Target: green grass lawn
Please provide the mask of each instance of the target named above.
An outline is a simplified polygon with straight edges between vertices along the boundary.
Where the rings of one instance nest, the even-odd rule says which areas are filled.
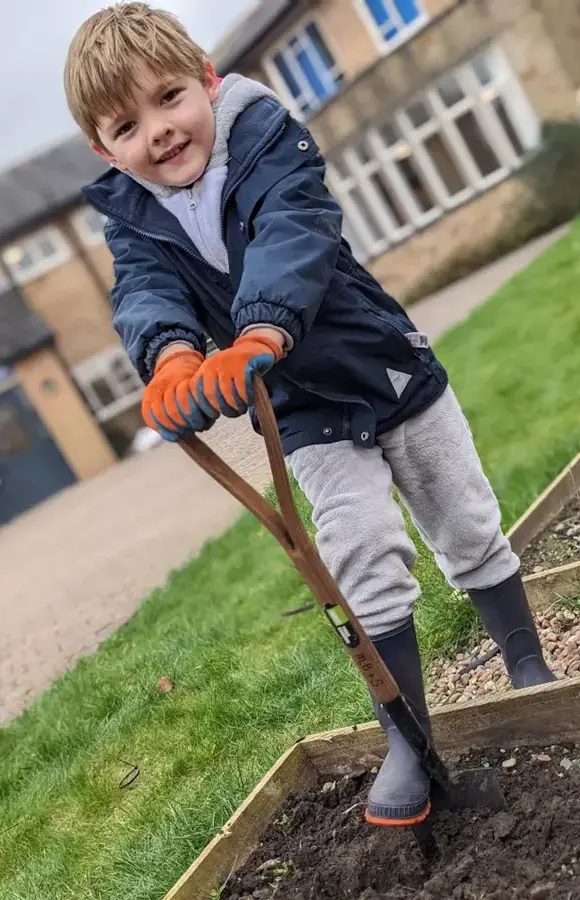
[[[0,731],[0,900],[157,900],[170,887],[280,753],[295,739],[307,733],[371,718],[366,692],[318,611],[285,620],[279,614],[308,600],[307,592],[273,540],[247,515],[144,602],[134,618],[54,686],[15,722]],[[439,351],[470,421],[489,475],[500,496],[508,526],[580,447],[580,226],[440,343]],[[416,569],[425,593],[417,614],[424,653],[451,651],[474,625],[470,608],[450,592],[423,549]],[[119,783],[133,763],[141,770],[132,788],[120,789]],[[166,695],[156,690],[160,676],[173,678],[175,689]]]

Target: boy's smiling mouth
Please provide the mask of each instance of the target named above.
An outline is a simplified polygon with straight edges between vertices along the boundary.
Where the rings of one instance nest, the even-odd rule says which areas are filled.
[[[181,156],[190,144],[190,141],[186,141],[175,145],[166,151],[156,160],[156,164],[158,165],[170,162],[178,161]]]

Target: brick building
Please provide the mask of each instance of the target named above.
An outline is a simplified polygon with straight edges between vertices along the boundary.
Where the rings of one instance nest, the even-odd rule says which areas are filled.
[[[81,203],[80,186],[100,174],[103,165],[82,139],[76,137],[0,175],[0,524],[69,483],[97,474],[116,461],[140,424],[139,401],[142,387],[113,330],[108,295],[112,279],[111,258],[104,243],[102,218]]]
[[[213,54],[221,72],[236,70],[269,83],[298,117],[306,120],[328,161],[328,184],[344,208],[345,232],[357,254],[392,293],[403,300],[454,274],[454,262],[493,255],[494,245],[509,244],[509,235],[499,240],[500,233],[517,230],[519,221],[539,205],[531,185],[517,176],[524,160],[539,146],[543,125],[576,120],[580,75],[580,6],[567,0],[326,0],[303,2],[269,1],[257,6]]]
[[[240,22],[213,55],[220,72],[239,71],[270,84],[297,117],[306,120],[328,161],[328,184],[345,211],[345,233],[357,254],[395,296],[406,299],[446,280],[534,228],[548,227],[554,217],[530,180],[522,177],[527,159],[541,146],[546,124],[575,122],[580,81],[580,7],[565,0],[263,0]],[[98,472],[115,460],[111,445],[122,454],[139,424],[140,383],[113,331],[107,294],[113,276],[100,216],[82,204],[79,187],[102,171],[102,164],[80,138],[75,138],[0,176],[0,511],[2,507],[2,482],[19,459],[15,409],[28,405],[65,465],[58,470],[65,481]],[[28,316],[27,335],[45,335],[24,343],[1,337]]]

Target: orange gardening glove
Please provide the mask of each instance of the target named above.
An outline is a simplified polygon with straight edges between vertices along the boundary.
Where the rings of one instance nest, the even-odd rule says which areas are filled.
[[[212,423],[198,408],[194,401],[191,391],[194,378],[204,361],[202,354],[192,349],[182,349],[170,354],[157,363],[153,377],[145,389],[142,400],[142,415],[147,425],[158,432],[165,440],[176,441],[185,433],[207,430]]]
[[[213,419],[222,414],[231,418],[244,414],[253,403],[253,377],[255,373],[263,375],[278,361],[283,357],[284,352],[275,339],[255,332],[250,332],[236,339],[233,346],[214,355],[206,360],[195,377],[193,387],[193,396],[200,413]]]

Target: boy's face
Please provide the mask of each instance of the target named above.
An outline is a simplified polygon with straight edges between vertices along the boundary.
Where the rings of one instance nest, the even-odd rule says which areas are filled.
[[[134,69],[135,82],[134,96],[128,99],[120,112],[100,119],[97,130],[104,149],[95,147],[110,163],[147,181],[161,185],[184,187],[199,179],[203,174],[212,151],[215,137],[215,121],[211,104],[218,96],[219,80],[210,62],[205,64],[207,80],[205,86],[190,75],[168,75],[160,78],[140,62]]]

